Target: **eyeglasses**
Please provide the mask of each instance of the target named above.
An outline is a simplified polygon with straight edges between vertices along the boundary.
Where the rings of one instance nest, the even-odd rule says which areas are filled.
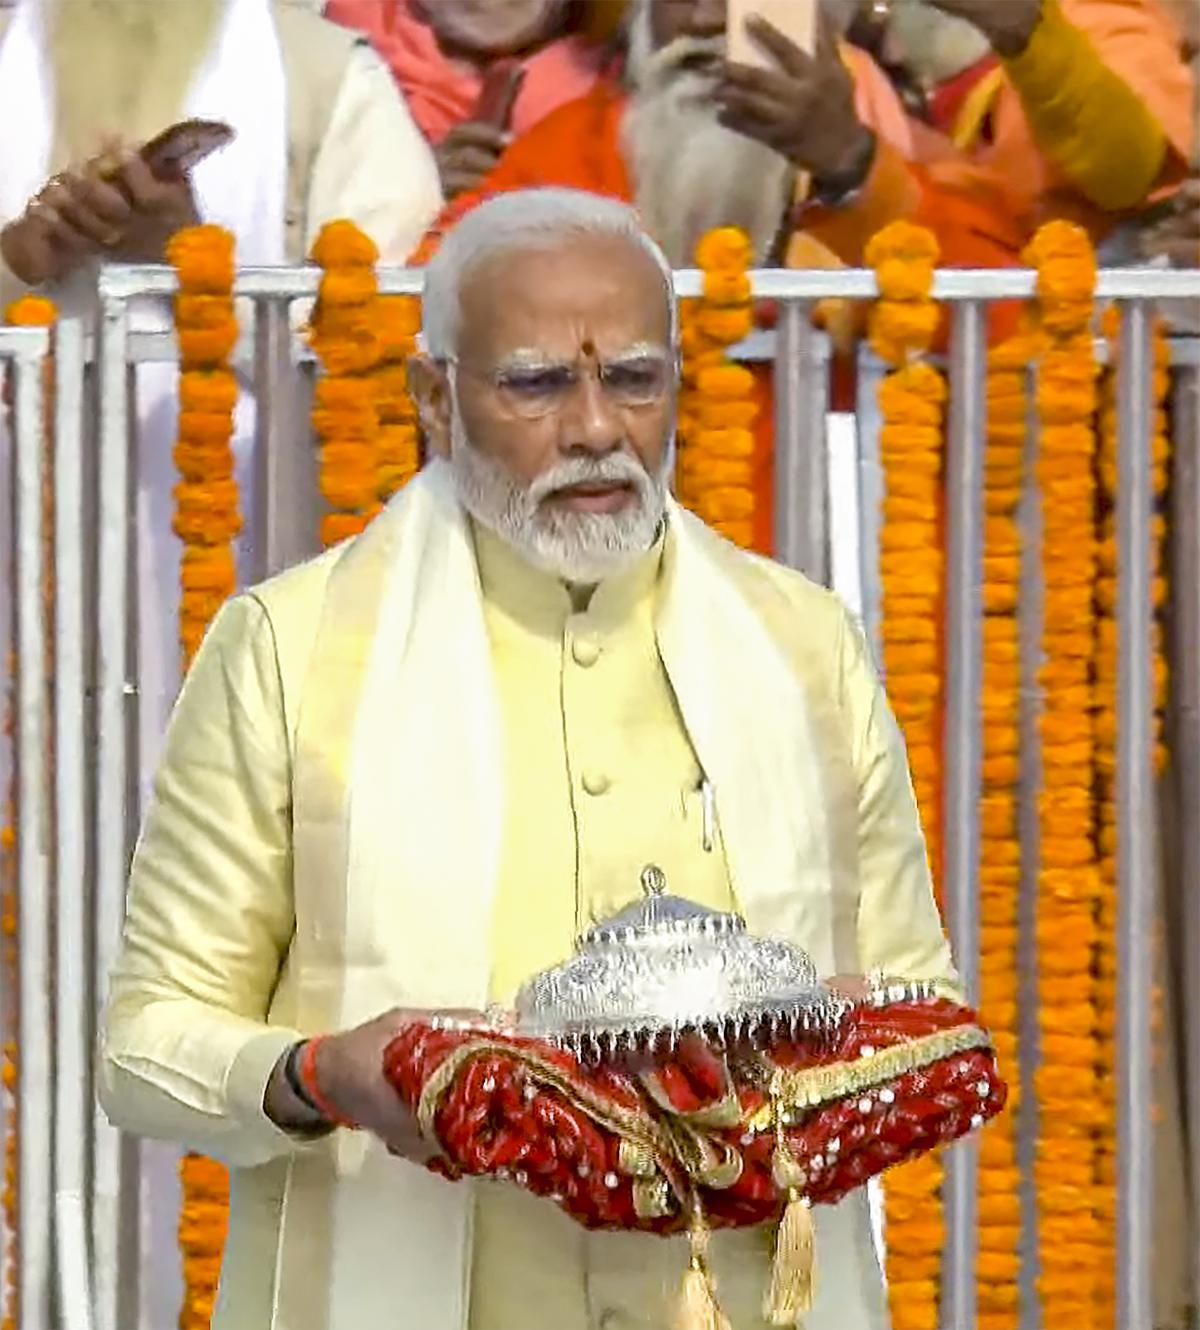
[[[452,359],[446,363],[488,383],[510,413],[529,420],[539,419],[567,408],[584,377],[589,374],[596,378],[602,391],[614,406],[621,409],[640,409],[660,403],[667,395],[675,379],[675,362],[664,354],[640,353],[587,366],[569,363],[542,363],[488,370]]]

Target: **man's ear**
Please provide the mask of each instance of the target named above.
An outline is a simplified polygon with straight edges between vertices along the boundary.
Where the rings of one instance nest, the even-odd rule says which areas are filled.
[[[451,450],[451,434],[452,406],[450,385],[445,366],[423,354],[414,354],[407,363],[409,389],[417,407],[422,427],[431,453],[448,458]]]

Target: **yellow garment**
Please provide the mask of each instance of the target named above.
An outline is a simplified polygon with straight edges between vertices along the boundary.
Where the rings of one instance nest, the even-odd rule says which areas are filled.
[[[1057,0],[1045,0],[1041,17],[1024,52],[1005,61],[1005,69],[1020,98],[1020,104],[1037,145],[1090,202],[1110,213],[1137,206],[1146,199],[1160,174],[1168,148],[1166,133],[1140,94],[1103,59],[1085,33],[1068,20]],[[1002,141],[1007,131],[1002,124],[997,130]]]
[[[585,606],[577,609],[565,584],[531,567],[492,533],[474,525],[484,607],[504,731],[505,836],[494,909],[492,999],[506,1004],[529,975],[567,958],[580,931],[640,897],[639,874],[648,862],[663,867],[671,890],[717,910],[735,907],[723,850],[715,835],[711,852],[704,851],[700,769],[658,654],[653,619],[662,551],[661,542],[627,572],[601,583]]]
[[[184,1142],[233,1166],[231,1224],[216,1324],[229,1330],[389,1330],[398,1320],[423,1330],[465,1330],[470,1272],[469,1192],[393,1158],[362,1132],[306,1144],[278,1130],[261,1111],[269,1071],[296,1033],[347,1028],[393,1006],[455,1006],[486,1001],[493,880],[502,859],[503,760],[489,777],[494,740],[488,699],[494,680],[470,532],[443,473],[433,466],[407,487],[361,538],[237,598],[221,612],[193,665],[174,715],[131,875],[123,946],[111,980],[98,1073],[104,1107],[124,1130]],[[742,553],[672,506],[655,621],[658,650],[694,748],[715,784],[721,840],[735,895],[751,930],[804,945],[824,974],[876,969],[920,978],[953,975],[935,906],[901,740],[858,633],[835,598],[793,572]],[[864,1196],[860,1192],[815,1215],[822,1278],[806,1330],[874,1330],[887,1322]],[[649,1262],[636,1235],[588,1237],[584,1317],[554,1327],[653,1326],[656,1288],[680,1273],[681,1257]],[[762,1237],[740,1234],[713,1254],[728,1311],[751,1328],[762,1283],[745,1247]],[[583,1237],[563,1227],[564,1239],[535,1249],[543,1261],[567,1264]]]
[[[699,767],[658,652],[653,622],[662,558],[661,541],[629,570],[600,584],[593,595],[576,599],[561,581],[533,568],[493,534],[476,524],[473,529],[504,734],[504,783],[508,809],[494,911],[492,999],[507,1004],[525,978],[568,957],[578,932],[640,897],[639,872],[649,862],[664,868],[670,889],[715,910],[736,906],[716,827],[706,853]],[[474,1330],[574,1330],[592,1323],[588,1291],[602,1285],[608,1325],[628,1307],[628,1279],[612,1282],[614,1240],[585,1235],[564,1216],[507,1188],[479,1188],[475,1214],[471,1322]],[[640,1242],[629,1259],[643,1270],[642,1309],[651,1325],[664,1322],[686,1261],[679,1243]],[[757,1235],[747,1241],[760,1258],[744,1274],[753,1298],[761,1297],[768,1237]]]

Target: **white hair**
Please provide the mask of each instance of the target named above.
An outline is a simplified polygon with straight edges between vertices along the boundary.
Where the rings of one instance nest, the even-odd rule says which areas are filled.
[[[421,348],[436,360],[452,359],[456,351],[461,312],[462,284],[482,262],[494,256],[550,247],[572,238],[623,237],[640,247],[654,261],[662,276],[668,309],[671,347],[677,340],[677,312],[671,267],[659,246],[643,229],[636,210],[613,199],[567,188],[543,188],[508,191],[471,210],[451,231],[425,269],[423,295]]]

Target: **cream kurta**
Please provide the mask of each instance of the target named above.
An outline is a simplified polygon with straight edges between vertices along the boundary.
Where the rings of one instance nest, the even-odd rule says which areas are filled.
[[[226,1327],[355,1330],[397,1325],[459,1330],[469,1321],[470,1193],[388,1157],[357,1132],[305,1146],[275,1129],[260,1108],[270,1068],[298,1031],[345,1027],[392,1005],[473,1005],[485,1000],[495,966],[493,907],[507,898],[505,825],[539,811],[505,804],[504,683],[489,660],[496,602],[483,603],[470,536],[440,467],[431,468],[359,539],[236,600],[221,614],[186,682],[132,874],[124,951],[114,977],[101,1066],[105,1107],[125,1128],[185,1142],[234,1165],[233,1214],[218,1322]],[[950,960],[936,913],[901,742],[856,630],[834,598],[788,570],[743,554],[673,508],[653,626],[663,668],[697,762],[715,782],[718,823],[734,895],[754,931],[785,936],[806,947],[824,973],[874,969],[912,976],[950,976]],[[822,1281],[807,1330],[857,1330],[887,1322],[863,1194],[817,1213]],[[652,1325],[660,1240],[599,1239],[586,1250],[586,1326]],[[753,1305],[737,1288],[743,1257],[726,1272],[722,1295],[745,1321]],[[564,1251],[542,1247],[536,1257],[562,1261]]]

